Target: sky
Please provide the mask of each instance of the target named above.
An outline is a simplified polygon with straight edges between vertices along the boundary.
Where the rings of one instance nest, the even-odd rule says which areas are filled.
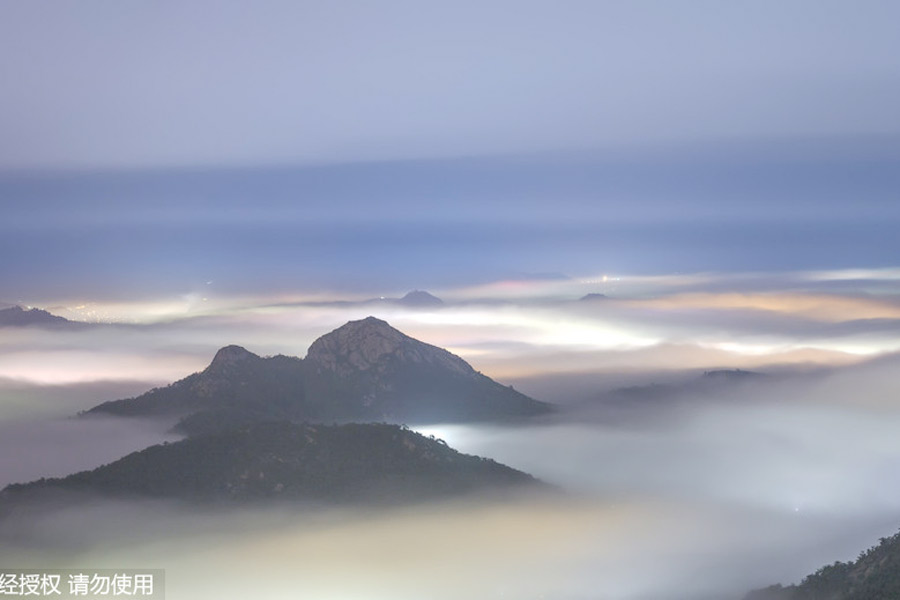
[[[0,328],[0,485],[93,467],[152,443],[176,440],[164,424],[70,419],[98,402],[134,396],[202,370],[222,345],[239,344],[260,355],[304,356],[313,340],[352,319],[375,315],[417,339],[448,349],[503,384],[566,408],[566,419],[519,428],[431,424],[430,432],[462,451],[490,456],[575,493],[564,502],[524,497],[517,505],[455,504],[406,512],[298,515],[266,510],[200,515],[169,504],[96,504],[62,511],[32,526],[0,521],[0,563],[113,566],[120,562],[168,569],[171,598],[260,596],[256,573],[269,575],[274,598],[287,586],[318,598],[593,598],[600,588],[613,600],[729,600],[756,586],[795,580],[834,560],[848,560],[897,526],[897,360],[900,352],[900,35],[900,3],[885,1],[581,1],[329,2],[298,1],[0,2],[0,306],[35,306],[90,325],[76,329]],[[765,372],[760,384],[730,389],[703,386],[703,371],[736,368]],[[441,306],[411,307],[392,300],[423,289],[443,299]],[[615,404],[624,387],[642,399],[632,407]],[[653,398],[660,384],[675,392],[664,407]],[[399,553],[396,563],[378,559],[387,543]],[[298,583],[297,564],[311,565]]]
[[[324,290],[381,293],[545,275],[579,277],[606,273],[734,272],[893,266],[900,153],[900,45],[893,26],[900,14],[893,2],[563,2],[383,2],[140,2],[121,5],[88,1],[76,3],[5,3],[0,24],[0,209],[2,301],[34,304],[186,294],[213,280],[222,292]]]
[[[408,2],[219,2],[141,2],[115,6],[102,2],[5,4],[0,69],[6,82],[0,126],[5,133],[0,166],[10,169],[88,169],[203,166],[211,167],[456,157],[722,139],[874,134],[889,135],[900,132],[895,109],[898,98],[896,22],[899,10],[894,2],[767,1],[750,4],[711,2],[462,2],[447,4]]]

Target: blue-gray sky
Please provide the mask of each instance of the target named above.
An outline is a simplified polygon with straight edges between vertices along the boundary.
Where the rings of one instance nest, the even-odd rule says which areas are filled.
[[[420,287],[537,273],[716,271],[891,266],[900,248],[891,233],[899,218],[900,158],[900,5],[893,2],[322,2],[85,2],[4,3],[0,9],[0,193],[4,288],[1,300],[110,294],[171,293],[214,279],[225,287]]]
[[[314,2],[279,1],[243,2],[208,0],[112,3],[87,0],[76,2],[4,2],[0,22],[0,74],[5,92],[0,97],[0,167],[70,167],[236,165],[454,156],[730,137],[900,133],[898,67],[900,6],[890,1],[839,2],[816,0],[741,2],[667,1]]]

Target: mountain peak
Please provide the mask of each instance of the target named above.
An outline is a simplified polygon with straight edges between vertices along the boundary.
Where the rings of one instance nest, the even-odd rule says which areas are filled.
[[[365,327],[376,328],[386,328],[400,333],[399,331],[390,326],[388,322],[373,316],[369,316],[362,319],[354,321],[350,321],[342,327],[357,328]]]
[[[472,373],[471,367],[460,358],[442,349],[411,338],[391,326],[386,321],[370,316],[364,319],[349,322],[328,334],[317,339],[309,348],[307,359],[319,367],[339,374],[368,370],[378,366],[383,367],[385,362],[391,359],[411,363],[440,365],[458,373]]]
[[[328,334],[319,338],[316,342],[327,339],[342,347],[355,347],[363,354],[373,359],[383,354],[395,350],[407,336],[393,327],[387,322],[371,315],[366,318],[349,322]]]
[[[210,363],[210,367],[217,366],[231,365],[252,358],[259,358],[259,356],[238,345],[229,345],[218,350],[212,362]]]
[[[418,290],[412,290],[397,302],[412,307],[434,307],[441,306],[444,304],[442,300],[426,291]]]

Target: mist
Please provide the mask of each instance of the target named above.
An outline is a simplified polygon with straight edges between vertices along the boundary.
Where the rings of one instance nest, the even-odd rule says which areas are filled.
[[[897,272],[891,269],[649,275],[600,274],[511,278],[474,285],[445,284],[429,290],[444,301],[440,307],[416,308],[393,302],[410,289],[385,287],[357,293],[336,291],[235,293],[220,289],[214,280],[186,293],[139,300],[99,300],[91,302],[64,297],[50,300],[43,306],[70,319],[94,324],[90,327],[61,331],[28,327],[5,328],[0,339],[0,377],[41,384],[126,380],[165,384],[204,368],[220,346],[239,344],[260,355],[302,356],[317,337],[348,321],[375,315],[414,337],[457,353],[479,370],[518,385],[555,374],[604,374],[596,384],[602,388],[651,372],[741,368],[757,369],[794,368],[850,364],[900,350],[896,334],[900,321]],[[565,401],[550,389],[540,391],[547,401]],[[589,294],[603,294],[592,300],[578,300]]]
[[[91,469],[118,459],[124,455],[158,443],[177,440],[181,437],[168,432],[175,422],[96,417],[76,418],[77,413],[104,401],[137,395],[148,389],[148,383],[141,381],[113,381],[57,385],[39,385],[0,379],[0,489],[11,483],[27,482],[44,477],[61,477],[78,471]]]
[[[526,425],[413,425],[417,430],[443,439],[462,452],[490,457],[556,486],[558,494],[521,495],[511,500],[480,498],[388,509],[257,506],[207,508],[164,501],[112,501],[101,498],[75,498],[54,506],[35,506],[0,525],[0,562],[7,564],[165,568],[168,598],[279,598],[286,592],[317,598],[607,598],[611,600],[737,600],[751,588],[796,581],[825,563],[847,559],[898,528],[900,445],[894,433],[900,425],[900,409],[895,408],[897,356],[886,356],[854,365],[782,370],[747,381],[706,385],[697,371],[648,371],[611,381],[602,373],[557,373],[529,380],[534,389],[554,389],[566,402],[559,414]],[[125,419],[60,420],[60,414],[140,387],[135,381],[63,386],[18,386],[19,400],[33,399],[32,412],[10,411],[2,421],[3,482],[58,475],[93,466],[167,438],[163,425]],[[633,390],[625,404],[616,395],[620,382]],[[653,384],[669,386],[666,394],[653,394]]]

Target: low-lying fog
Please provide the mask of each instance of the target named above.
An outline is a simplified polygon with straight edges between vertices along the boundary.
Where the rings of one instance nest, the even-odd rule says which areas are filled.
[[[222,305],[206,313],[68,331],[6,328],[0,341],[0,430],[0,485],[89,469],[149,445],[173,438],[166,423],[111,419],[76,420],[69,417],[102,401],[132,396],[205,367],[219,346],[237,342],[260,354],[304,355],[310,342],[349,319],[375,314],[415,337],[457,352],[486,374],[539,399],[563,404],[560,415],[521,425],[423,425],[416,429],[443,439],[462,452],[490,457],[560,487],[562,495],[521,497],[513,501],[471,499],[397,510],[295,510],[255,507],[203,511],[167,502],[123,503],[97,500],[0,522],[0,566],[39,568],[165,568],[169,599],[248,598],[383,599],[732,600],[754,587],[794,581],[834,560],[848,560],[900,527],[900,386],[898,382],[896,273],[870,273],[869,293],[846,291],[843,277],[825,273],[772,282],[679,278],[602,288],[594,280],[457,290],[439,310],[411,310],[388,304],[276,302],[248,307]],[[748,367],[768,373],[766,377],[704,380],[703,369]],[[611,296],[589,303],[575,300],[593,289]]]
[[[91,469],[153,444],[176,440],[182,437],[167,432],[174,423],[149,420],[132,420],[100,417],[87,419],[74,418],[76,414],[103,401],[134,396],[149,389],[148,382],[120,381],[44,386],[0,379],[0,489],[11,483],[31,481],[43,477],[60,477],[82,470]]]
[[[308,511],[262,508],[202,512],[165,502],[125,503],[98,501],[32,518],[6,520],[0,527],[0,565],[102,568],[131,567],[166,568],[168,598],[280,598],[284,597],[393,599],[526,598],[640,600],[739,599],[749,588],[795,580],[829,562],[848,559],[900,526],[900,411],[895,406],[897,360],[884,359],[819,375],[785,376],[705,387],[686,380],[670,398],[632,396],[625,406],[600,393],[597,402],[572,407],[549,421],[513,427],[448,425],[418,427],[464,452],[488,456],[532,474],[565,490],[560,497],[524,497],[512,502],[468,500],[430,506],[383,511],[347,510]],[[74,422],[54,418],[16,428],[13,417],[5,421],[2,438],[4,478],[86,467],[156,441],[162,430],[128,421]]]

